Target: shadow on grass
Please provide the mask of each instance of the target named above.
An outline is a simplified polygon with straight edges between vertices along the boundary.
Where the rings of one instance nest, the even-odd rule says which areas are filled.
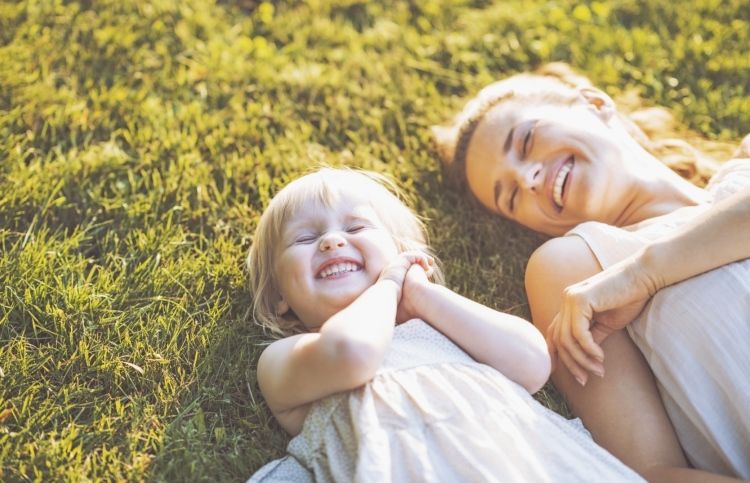
[[[255,373],[257,360],[266,340],[259,329],[243,318],[250,295],[242,290],[228,295],[235,301],[230,312],[217,323],[205,359],[199,363],[195,387],[187,388],[178,412],[165,431],[161,451],[155,456],[149,480],[164,481],[244,481],[264,463],[283,454],[288,438],[272,417],[257,387]]]

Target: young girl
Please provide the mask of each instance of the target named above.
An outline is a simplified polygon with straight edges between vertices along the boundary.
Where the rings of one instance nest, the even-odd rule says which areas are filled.
[[[425,230],[413,212],[400,201],[383,178],[371,173],[325,168],[294,181],[277,194],[261,218],[248,259],[256,321],[282,338],[267,346],[258,362],[258,382],[268,405],[282,427],[293,437],[288,446],[288,456],[265,465],[249,481],[632,481],[640,478],[599,446],[578,427],[535,401],[530,394],[541,388],[550,374],[550,362],[544,339],[530,323],[468,300],[428,278],[442,279],[426,243]]]

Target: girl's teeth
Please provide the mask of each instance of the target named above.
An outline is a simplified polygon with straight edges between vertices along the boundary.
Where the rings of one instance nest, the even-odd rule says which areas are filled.
[[[321,271],[320,278],[326,278],[332,275],[337,274],[343,272],[353,272],[359,270],[356,264],[348,262],[344,263],[338,263],[334,265],[328,267]]]
[[[553,198],[558,208],[562,208],[562,191],[565,180],[572,168],[572,163],[569,161],[564,164],[559,171],[553,187]]]

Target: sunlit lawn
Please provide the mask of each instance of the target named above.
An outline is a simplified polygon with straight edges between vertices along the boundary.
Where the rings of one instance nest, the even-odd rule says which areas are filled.
[[[402,185],[428,223],[451,287],[496,308],[529,317],[522,283],[525,260],[543,238],[473,209],[471,204],[445,189],[427,127],[448,118],[470,93],[496,78],[552,60],[564,60],[585,71],[615,98],[632,89],[650,102],[668,106],[694,130],[712,138],[735,140],[750,127],[750,8],[746,2],[604,1],[600,2],[462,1],[371,2],[356,0],[261,3],[251,0],[218,3],[200,0],[0,2],[0,481],[164,480],[244,480],[265,461],[282,454],[287,439],[269,415],[257,388],[253,370],[265,336],[244,317],[250,302],[242,266],[260,212],[280,186],[317,163],[357,166],[389,173]],[[561,400],[550,389],[537,395],[544,403],[565,414]]]

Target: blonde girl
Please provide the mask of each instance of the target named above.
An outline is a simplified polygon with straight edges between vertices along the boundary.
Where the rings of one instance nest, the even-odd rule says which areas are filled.
[[[639,481],[638,476],[598,446],[574,424],[540,405],[530,396],[545,383],[551,366],[544,338],[531,324],[464,298],[440,284],[440,272],[426,242],[424,227],[412,211],[394,194],[392,185],[373,173],[325,168],[297,179],[276,194],[260,220],[248,259],[256,320],[279,337],[264,350],[258,362],[258,383],[272,413],[292,438],[285,458],[266,464],[250,481],[583,481]]]
[[[534,322],[545,334],[560,363],[551,377],[597,442],[652,481],[727,481],[729,477],[750,478],[750,349],[750,163],[747,139],[733,160],[723,165],[704,190],[667,167],[679,161],[678,171],[700,181],[705,172],[698,163],[702,157],[683,142],[650,140],[629,117],[620,113],[611,98],[563,65],[555,64],[537,73],[520,74],[485,87],[449,125],[434,129],[448,178],[468,191],[487,210],[554,237],[533,253],[526,270],[526,286]]]

